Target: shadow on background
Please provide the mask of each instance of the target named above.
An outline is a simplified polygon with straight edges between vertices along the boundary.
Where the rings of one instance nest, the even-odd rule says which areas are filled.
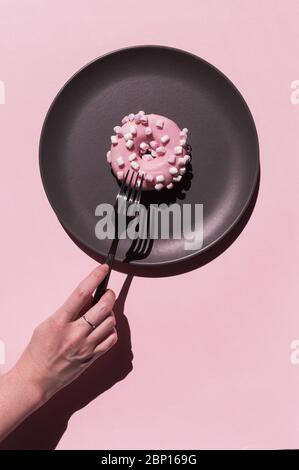
[[[124,312],[125,301],[133,276],[128,275],[115,304],[114,310],[117,321],[118,341],[114,347],[90,366],[78,379],[60,391],[44,405],[30,416],[0,444],[0,450],[42,450],[55,449],[68,426],[68,422],[72,415],[127,376],[133,368],[132,363],[133,357],[129,325]]]

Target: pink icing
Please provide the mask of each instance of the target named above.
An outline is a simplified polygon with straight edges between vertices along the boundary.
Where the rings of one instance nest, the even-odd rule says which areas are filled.
[[[121,131],[117,128],[117,139],[113,137],[110,151],[107,156],[107,160],[111,165],[113,173],[119,180],[123,179],[128,170],[138,172],[140,178],[144,174],[143,187],[144,190],[150,190],[154,189],[159,190],[165,187],[172,188],[174,182],[179,182],[182,176],[185,172],[185,166],[189,158],[186,154],[186,146],[183,139],[187,138],[187,129],[181,131],[177,124],[166,117],[154,114],[146,114],[140,112],[135,115],[131,114],[122,120]],[[136,134],[131,133],[131,126],[136,126]],[[136,159],[130,161],[129,156],[136,153]],[[150,134],[148,127],[152,131]],[[130,136],[126,134],[133,134]]]

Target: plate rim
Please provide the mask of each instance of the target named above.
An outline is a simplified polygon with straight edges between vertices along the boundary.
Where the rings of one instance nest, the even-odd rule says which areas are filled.
[[[151,263],[144,261],[140,262],[130,261],[129,264],[138,268],[145,267],[151,268],[161,266],[170,266],[176,264],[182,263],[197,257],[205,253],[213,247],[219,244],[229,234],[242,218],[250,204],[255,192],[260,176],[260,150],[258,133],[252,113],[245,99],[234,83],[220,70],[214,65],[196,54],[177,47],[159,44],[140,44],[136,45],[119,48],[101,55],[87,63],[74,73],[62,86],[56,94],[52,101],[44,118],[39,141],[38,155],[40,176],[45,193],[50,204],[58,220],[63,227],[68,232],[80,243],[93,253],[97,253],[104,258],[108,255],[101,251],[97,251],[85,241],[71,230],[69,226],[62,222],[59,212],[55,207],[47,187],[45,174],[42,165],[42,149],[47,123],[52,112],[60,96],[71,83],[83,71],[97,62],[102,60],[108,56],[115,55],[131,50],[156,48],[154,49],[162,49],[186,55],[197,61],[201,61],[221,76],[240,98],[246,110],[254,132],[256,152],[256,163],[252,186],[245,203],[240,211],[226,230],[218,237],[203,248],[182,257],[170,260]],[[116,261],[123,263],[120,259]]]

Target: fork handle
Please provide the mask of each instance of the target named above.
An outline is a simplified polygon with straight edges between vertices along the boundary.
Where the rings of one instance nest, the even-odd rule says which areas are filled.
[[[106,292],[110,276],[111,270],[111,266],[106,276],[96,289],[93,299],[92,304],[92,306],[96,304],[101,298],[104,294]]]

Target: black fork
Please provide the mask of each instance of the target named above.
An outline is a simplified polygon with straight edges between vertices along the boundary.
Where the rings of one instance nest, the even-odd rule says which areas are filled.
[[[122,183],[116,198],[114,206],[115,222],[115,231],[114,238],[111,244],[105,263],[109,266],[109,270],[106,276],[96,289],[93,300],[93,305],[98,302],[107,289],[112,267],[119,241],[119,226],[118,222],[119,212],[120,205],[125,211],[124,215],[126,218],[126,211],[131,204],[138,205],[140,204],[141,195],[144,176],[142,175],[141,179],[139,178],[138,173],[128,170]],[[138,185],[138,181],[140,181],[140,185]]]

